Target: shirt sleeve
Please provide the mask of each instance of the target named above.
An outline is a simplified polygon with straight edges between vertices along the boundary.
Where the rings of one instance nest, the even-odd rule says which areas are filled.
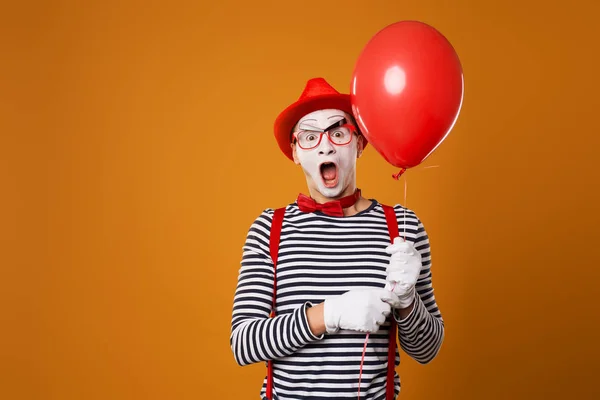
[[[274,211],[268,208],[256,219],[249,229],[242,251],[242,257],[234,299],[231,322],[230,345],[236,361],[241,366],[284,357],[293,353],[310,342],[322,339],[323,335],[315,336],[309,328],[306,311],[312,304],[308,302],[291,312],[270,318],[273,294],[274,278],[273,264],[269,250],[269,239],[271,223]]]
[[[423,365],[430,362],[437,356],[444,339],[445,330],[443,318],[436,302],[432,280],[431,263],[431,253],[428,235],[422,223],[415,214],[411,211],[412,220],[416,222],[416,233],[414,237],[415,248],[420,252],[422,259],[422,267],[419,279],[416,284],[415,300],[413,310],[406,318],[400,320],[398,315],[393,313],[398,325],[398,336],[401,348],[412,358]]]

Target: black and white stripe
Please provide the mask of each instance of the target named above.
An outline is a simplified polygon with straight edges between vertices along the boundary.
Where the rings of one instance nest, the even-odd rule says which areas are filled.
[[[230,343],[237,364],[244,365],[273,360],[274,380],[274,398],[279,400],[296,399],[357,398],[359,371],[365,334],[351,331],[342,331],[332,335],[314,336],[309,328],[306,316],[306,308],[322,302],[326,297],[339,295],[351,289],[384,287],[389,256],[385,251],[390,242],[385,216],[380,204],[374,201],[370,207],[357,215],[342,218],[327,216],[319,212],[306,214],[300,211],[295,203],[288,205],[282,227],[277,276],[276,318],[269,318],[273,291],[273,265],[269,252],[269,232],[274,210],[266,209],[250,227],[244,246],[232,314]],[[429,363],[436,355],[444,339],[444,323],[436,303],[431,278],[431,257],[428,237],[423,225],[414,212],[396,204],[395,211],[401,236],[406,232],[406,239],[413,242],[422,256],[423,266],[417,286],[416,304],[412,313],[405,320],[397,321],[400,346],[408,355],[420,363]],[[389,323],[385,323],[379,331],[370,335],[365,357],[361,382],[361,398],[374,400],[385,399]],[[395,375],[396,396],[400,390],[400,379]],[[265,399],[266,378],[261,389],[261,397]],[[397,351],[396,366],[401,361]]]

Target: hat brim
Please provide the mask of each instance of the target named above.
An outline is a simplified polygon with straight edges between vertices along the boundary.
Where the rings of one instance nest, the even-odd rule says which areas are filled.
[[[292,104],[282,111],[276,119],[274,125],[274,134],[281,151],[291,160],[293,160],[293,152],[291,146],[291,137],[292,129],[300,119],[306,115],[315,111],[326,109],[339,109],[353,116],[350,95],[344,94],[331,94],[300,100]],[[368,145],[366,139],[363,140],[364,146]]]

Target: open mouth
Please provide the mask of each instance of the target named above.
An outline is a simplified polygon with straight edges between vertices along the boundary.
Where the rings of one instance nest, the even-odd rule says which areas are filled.
[[[321,176],[324,184],[327,188],[331,188],[336,186],[338,182],[338,169],[336,164],[331,162],[326,162],[322,164],[321,163],[320,168]]]

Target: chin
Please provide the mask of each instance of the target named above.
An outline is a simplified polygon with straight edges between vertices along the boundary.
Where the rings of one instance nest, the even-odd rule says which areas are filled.
[[[328,188],[323,186],[324,185],[319,185],[319,192],[324,196],[328,198],[335,198],[341,195],[343,191],[343,188],[341,187]]]
[[[324,183],[323,182],[319,182],[317,186],[318,189],[320,193],[324,196],[328,198],[334,198],[338,197],[342,195],[346,185],[344,184],[345,182],[341,179],[340,179],[335,187],[326,187]]]

